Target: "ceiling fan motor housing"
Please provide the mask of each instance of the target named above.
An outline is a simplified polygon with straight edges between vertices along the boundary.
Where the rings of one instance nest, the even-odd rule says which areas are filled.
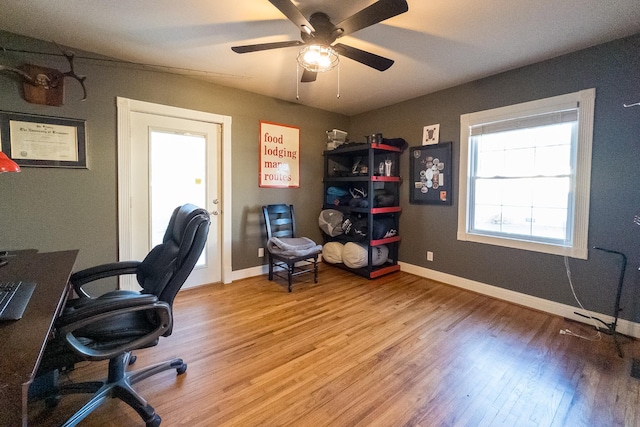
[[[301,32],[301,37],[304,42],[308,44],[317,44],[327,46],[331,45],[340,35],[343,32],[335,26],[330,20],[329,16],[321,12],[316,12],[310,16],[309,22],[312,26],[314,30],[310,34],[304,31]]]

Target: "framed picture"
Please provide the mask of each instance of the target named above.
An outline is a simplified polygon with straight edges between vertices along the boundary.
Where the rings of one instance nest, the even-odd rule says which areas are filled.
[[[427,145],[416,147],[411,147],[410,152],[410,203],[417,204],[428,204],[451,205],[452,201],[452,182],[451,178],[452,164],[452,142],[443,142],[432,145]]]
[[[299,145],[300,131],[298,127],[260,121],[259,163],[259,187],[270,188],[299,188],[300,184],[300,175],[299,170],[300,160]]]
[[[3,152],[21,166],[36,167],[86,168],[86,146],[85,121],[81,120],[34,115],[9,112],[0,112],[0,146]]]
[[[439,140],[439,124],[432,125],[423,127],[423,134],[422,145],[431,145],[438,144]]]

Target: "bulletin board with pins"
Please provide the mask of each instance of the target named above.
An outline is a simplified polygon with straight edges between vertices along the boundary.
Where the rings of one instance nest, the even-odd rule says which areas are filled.
[[[444,142],[432,145],[426,145],[410,148],[410,203],[417,204],[428,204],[451,205],[452,201],[452,181],[451,177],[452,163],[452,142]]]

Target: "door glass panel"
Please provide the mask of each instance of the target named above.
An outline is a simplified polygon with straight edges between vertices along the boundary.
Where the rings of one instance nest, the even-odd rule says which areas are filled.
[[[175,208],[186,203],[191,203],[200,207],[206,207],[206,137],[201,135],[179,133],[163,130],[152,130],[149,137],[150,173],[150,227],[151,248],[161,243],[171,215]],[[197,266],[205,265],[206,251],[206,246],[199,260]]]

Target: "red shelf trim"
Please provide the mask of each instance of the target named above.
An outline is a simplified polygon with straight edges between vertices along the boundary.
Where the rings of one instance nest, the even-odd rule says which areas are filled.
[[[400,177],[398,176],[385,176],[373,175],[375,176],[371,176],[371,181],[394,182],[400,182]]]
[[[402,239],[401,238],[400,236],[392,236],[394,237],[384,238],[385,239],[371,240],[370,242],[370,246],[377,246],[386,244],[391,243],[398,242]]]
[[[395,264],[397,265],[393,265],[374,270],[370,273],[369,277],[371,278],[375,278],[400,270],[400,265]]]
[[[385,207],[373,208],[371,210],[371,214],[379,214],[388,213],[401,212],[401,207],[397,206],[393,206],[389,207]]]
[[[378,149],[384,149],[384,150],[400,152],[401,151],[399,147],[397,147],[385,144],[372,143],[371,146],[371,148]]]

